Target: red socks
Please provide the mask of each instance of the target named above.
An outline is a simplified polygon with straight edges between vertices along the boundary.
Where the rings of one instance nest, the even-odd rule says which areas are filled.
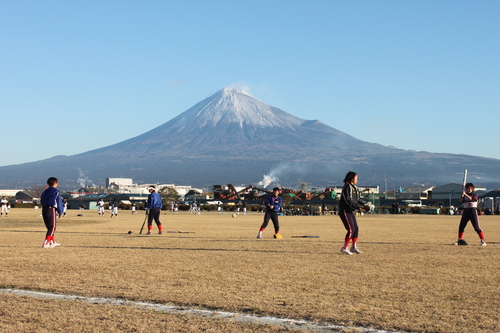
[[[346,237],[345,239],[344,248],[345,249],[347,249],[349,245],[350,240],[351,239]]]

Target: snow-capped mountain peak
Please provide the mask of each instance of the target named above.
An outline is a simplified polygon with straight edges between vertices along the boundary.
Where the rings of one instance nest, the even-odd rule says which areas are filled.
[[[294,125],[300,125],[304,120],[289,114],[279,109],[269,105],[261,101],[244,91],[235,89],[224,88],[213,95],[200,102],[175,118],[172,121],[178,129],[183,129],[187,126],[199,128],[207,126],[226,126],[230,124],[237,124],[242,128],[246,126],[262,128],[271,127],[287,127],[291,123]]]

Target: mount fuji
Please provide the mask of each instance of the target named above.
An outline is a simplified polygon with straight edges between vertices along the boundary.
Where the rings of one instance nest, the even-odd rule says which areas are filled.
[[[47,177],[53,175],[59,178],[61,185],[75,186],[82,185],[82,177],[86,184],[103,184],[106,177],[120,177],[133,178],[136,183],[171,183],[204,187],[216,184],[255,184],[265,177],[280,185],[298,187],[303,182],[320,187],[340,184],[347,171],[352,170],[360,173],[360,184],[381,185],[387,177],[391,182],[403,185],[424,184],[440,185],[449,182],[460,182],[464,167],[470,170],[470,179],[483,186],[493,185],[496,180],[491,177],[500,171],[500,160],[466,155],[443,154],[403,150],[363,141],[316,120],[304,120],[263,102],[243,91],[225,88],[195,105],[171,120],[141,135],[113,145],[71,156],[59,156],[36,162],[0,167],[0,186],[27,186],[43,183]]]

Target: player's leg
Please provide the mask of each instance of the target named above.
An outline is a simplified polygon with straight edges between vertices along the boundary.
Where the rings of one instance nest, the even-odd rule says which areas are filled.
[[[159,234],[162,234],[163,232],[163,227],[160,221],[160,216],[161,212],[160,208],[155,208],[154,216],[154,220],[159,230]]]
[[[47,229],[47,231],[44,243],[43,242],[43,247],[47,248],[51,248],[59,244],[55,243],[54,236],[56,228],[56,218],[57,220],[55,209],[54,207],[44,207],[42,210],[42,214],[45,225]]]
[[[465,229],[468,223],[471,218],[471,213],[469,209],[464,209],[459,225],[458,236],[458,241],[463,240]]]
[[[478,235],[481,241],[481,246],[486,246],[486,244],[483,230],[481,229],[479,221],[478,214],[476,209],[474,209],[472,214],[471,215],[471,224],[473,225],[474,229]]]
[[[359,229],[357,221],[355,214],[351,214],[350,219],[349,219],[352,232],[352,236],[351,234],[352,240],[352,246],[350,251],[353,253],[361,254],[362,253],[358,248],[357,250],[357,245]]]
[[[148,232],[145,234],[150,235],[151,235],[152,231],[152,224],[154,217],[154,208],[152,208],[149,213],[148,216]]]
[[[344,244],[340,251],[341,252],[345,254],[352,255],[352,252],[348,250],[348,248],[350,241],[352,237],[352,226],[351,226],[349,218],[352,213],[348,212],[344,210],[340,210],[339,212],[339,216],[347,232],[345,236]]]
[[[273,224],[275,232],[274,237],[275,238],[280,239],[283,237],[279,234],[280,228],[278,214],[277,212],[271,212],[271,220]]]
[[[269,221],[271,218],[270,212],[268,212],[266,211],[263,222],[259,230],[259,232],[257,236],[257,239],[261,239],[262,238],[262,234],[265,229],[268,225]]]

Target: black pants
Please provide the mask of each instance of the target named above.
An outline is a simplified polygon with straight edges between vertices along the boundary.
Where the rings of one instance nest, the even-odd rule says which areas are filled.
[[[57,219],[56,210],[54,206],[44,206],[42,209],[42,214],[45,225],[47,229],[46,237],[47,236],[54,236],[54,235],[56,228],[56,221]]]
[[[264,214],[264,219],[261,229],[264,229],[268,226],[269,220],[272,220],[274,227],[276,233],[278,233],[280,229],[278,217],[278,213],[273,211],[266,211],[265,216]]]
[[[160,215],[161,209],[158,207],[154,207],[150,209],[148,216],[148,225],[152,226],[153,218],[157,226],[161,225],[160,220]]]
[[[356,218],[354,212],[351,212],[341,209],[340,208],[339,215],[343,223],[346,230],[347,230],[346,239],[358,238],[358,232],[359,230]]]
[[[462,233],[466,230],[464,229],[470,220],[473,226],[475,231],[478,233],[482,232],[482,229],[480,228],[477,210],[473,208],[467,208],[463,210],[463,212],[459,227],[459,232]]]

